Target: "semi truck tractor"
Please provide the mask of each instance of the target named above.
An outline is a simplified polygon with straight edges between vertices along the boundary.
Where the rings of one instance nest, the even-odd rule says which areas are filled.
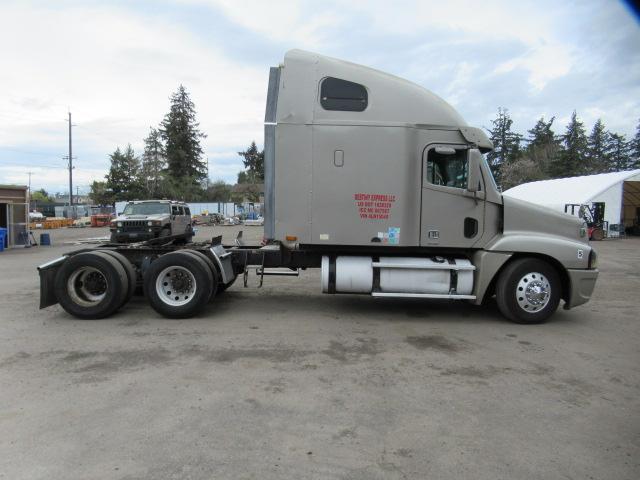
[[[177,244],[171,236],[130,244],[104,244],[92,249],[77,250],[39,267],[42,308],[58,303],[73,316],[90,319],[109,316],[124,305],[140,285],[151,306],[162,316],[184,319],[201,311],[236,280],[254,271],[261,277],[274,274],[295,274],[300,269],[320,268],[320,289],[326,294],[363,294],[375,297],[424,298],[426,311],[432,299],[460,300],[479,305],[494,297],[500,310],[511,322],[538,323],[549,319],[562,299],[566,310],[588,302],[597,279],[596,255],[578,218],[501,195],[484,155],[494,147],[481,129],[469,126],[447,102],[418,85],[381,71],[304,51],[292,50],[286,54],[283,63],[270,69],[264,127],[265,167],[264,241],[262,245],[224,244],[220,236],[201,243]]]

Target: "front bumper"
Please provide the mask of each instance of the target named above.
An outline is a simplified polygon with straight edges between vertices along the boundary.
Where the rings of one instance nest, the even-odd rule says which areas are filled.
[[[160,235],[161,227],[149,227],[145,230],[134,230],[130,231],[117,229],[111,229],[112,235],[114,235],[117,242],[134,242],[143,241],[156,238]]]
[[[568,269],[567,271],[569,278],[569,287],[568,298],[565,300],[564,309],[569,309],[587,302],[591,298],[599,271],[596,269],[587,270],[581,269]]]

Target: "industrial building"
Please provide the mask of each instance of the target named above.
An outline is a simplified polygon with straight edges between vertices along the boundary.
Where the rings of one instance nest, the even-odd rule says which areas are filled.
[[[640,224],[640,169],[635,170],[531,182],[514,187],[504,192],[505,195],[520,199],[556,210],[578,215],[576,206],[585,205],[590,208],[599,205],[604,208],[603,219],[606,233],[612,236],[624,231],[639,233]]]
[[[28,212],[28,189],[26,186],[6,185],[0,185],[0,228],[7,228],[7,233],[4,246],[5,248],[17,245],[23,245],[27,242]]]

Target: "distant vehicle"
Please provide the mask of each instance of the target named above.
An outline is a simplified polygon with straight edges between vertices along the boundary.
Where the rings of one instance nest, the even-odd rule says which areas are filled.
[[[30,221],[40,221],[44,220],[44,215],[40,212],[29,212],[29,217]]]
[[[239,217],[238,216],[235,216],[231,217],[225,217],[223,223],[221,224],[228,226],[236,225],[240,225],[242,223]]]
[[[258,218],[253,219],[247,218],[244,222],[245,225],[250,226],[264,226],[264,217],[260,216],[256,217]]]
[[[110,222],[111,243],[130,243],[162,237],[170,237],[181,236],[185,243],[191,242],[194,233],[193,231],[189,206],[182,202],[166,200],[148,200],[144,201],[134,201],[127,204],[121,215]]]

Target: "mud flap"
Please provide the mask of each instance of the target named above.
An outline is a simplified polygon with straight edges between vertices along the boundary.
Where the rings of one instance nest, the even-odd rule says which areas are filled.
[[[55,295],[54,286],[56,274],[61,264],[65,261],[67,257],[61,257],[52,261],[37,267],[40,279],[40,303],[39,308],[42,309],[58,303],[58,301]]]

